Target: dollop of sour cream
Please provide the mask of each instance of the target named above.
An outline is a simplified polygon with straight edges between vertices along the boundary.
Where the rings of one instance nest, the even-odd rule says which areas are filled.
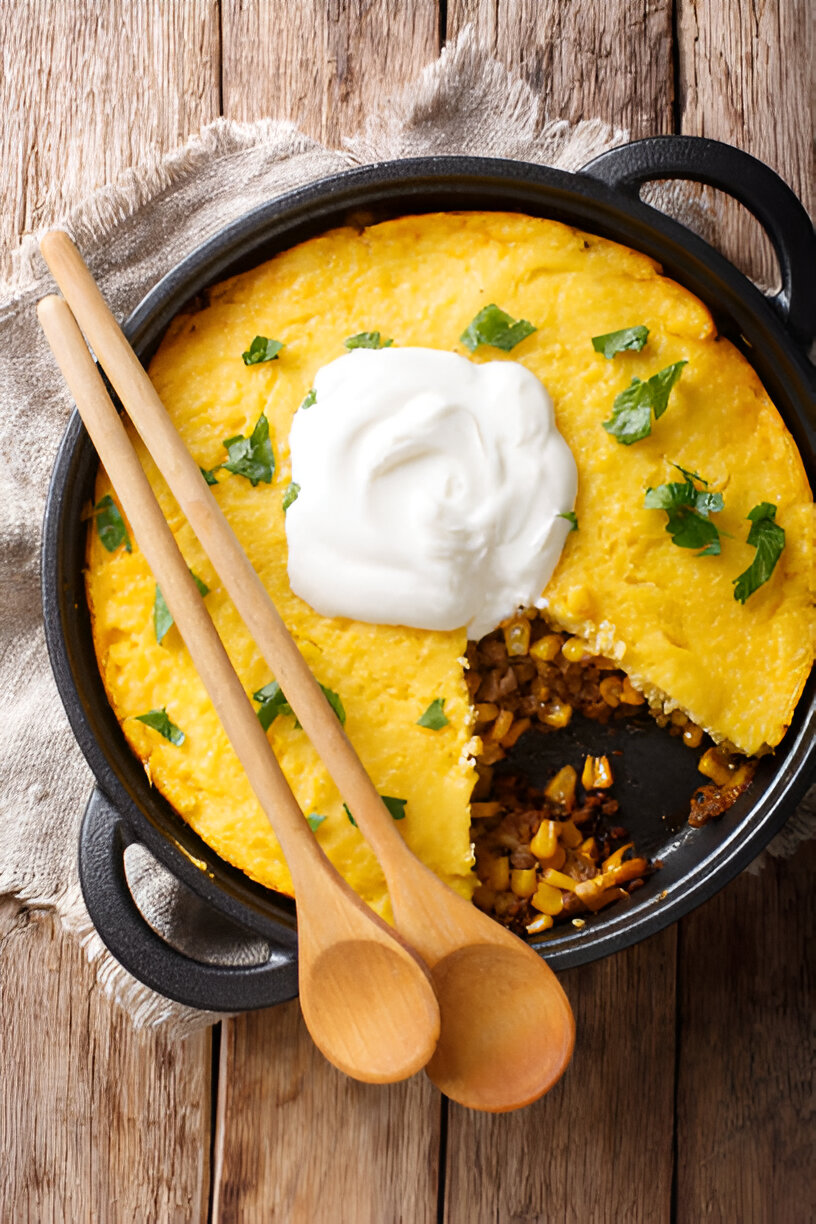
[[[285,514],[291,589],[321,615],[439,630],[467,627],[469,638],[478,639],[518,609],[538,604],[563,548],[570,524],[558,515],[573,508],[578,476],[573,455],[556,427],[551,398],[538,378],[519,363],[506,360],[476,364],[455,353],[416,347],[356,349],[321,368],[314,379],[315,403],[296,412],[290,432],[292,479],[301,489]]]

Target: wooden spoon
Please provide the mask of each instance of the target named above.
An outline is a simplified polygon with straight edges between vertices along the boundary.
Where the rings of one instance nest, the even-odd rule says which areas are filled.
[[[312,1038],[328,1059],[347,1074],[368,1082],[390,1082],[409,1077],[428,1062],[439,1035],[439,1012],[426,968],[406,944],[360,900],[324,855],[299,807],[214,626],[68,306],[58,297],[46,297],[38,306],[39,319],[93,443],[233,747],[284,851],[297,892],[300,1003]]]
[[[478,1109],[505,1111],[528,1103],[547,1091],[567,1067],[574,1043],[574,1023],[569,1003],[552,971],[530,948],[447,887],[409,851],[337,719],[164,408],[148,376],[113,317],[77,249],[65,233],[53,230],[41,240],[43,255],[136,428],[219,575],[235,605],[385,871],[397,928],[428,964],[438,994],[443,1034],[427,1073],[444,1092],[461,1103]]]

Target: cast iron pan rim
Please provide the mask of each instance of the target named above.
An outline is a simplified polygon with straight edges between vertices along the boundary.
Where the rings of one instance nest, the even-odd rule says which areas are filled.
[[[309,221],[319,231],[322,214],[394,200],[397,187],[408,184],[415,190],[502,189],[512,185],[538,193],[541,207],[556,206],[576,214],[575,224],[588,229],[609,228],[629,230],[637,221],[652,240],[619,238],[651,255],[669,237],[727,285],[734,298],[735,314],[748,335],[766,329],[805,383],[813,384],[813,373],[765,297],[723,257],[681,225],[637,200],[630,200],[591,177],[513,161],[464,157],[432,157],[391,162],[347,171],[271,201],[232,223],[182,261],[147,294],[124,326],[137,351],[166,326],[185,301],[220,278],[225,267],[296,224]],[[88,441],[76,413],[72,417],[57,456],[46,511],[43,558],[45,627],[48,649],[72,729],[100,785],[147,847],[190,887],[241,922],[247,919],[245,905],[253,911],[253,929],[280,941],[293,941],[292,918],[275,910],[275,893],[243,895],[231,884],[211,880],[143,812],[116,775],[101,744],[90,728],[69,664],[58,596],[45,580],[49,559],[55,560],[62,494],[75,449]],[[546,940],[534,943],[554,966],[578,965],[622,949],[663,928],[707,899],[751,861],[784,822],[794,802],[805,789],[816,748],[814,743],[786,778],[775,778],[772,797],[765,795],[734,831],[674,886],[670,899],[639,912],[628,909],[605,920],[602,928],[559,934],[558,944],[550,948]],[[790,758],[801,752],[816,719],[812,709],[785,753]],[[813,434],[813,424],[803,415],[799,422]],[[411,213],[411,197],[405,199],[405,213]],[[542,197],[555,194],[554,204]]]

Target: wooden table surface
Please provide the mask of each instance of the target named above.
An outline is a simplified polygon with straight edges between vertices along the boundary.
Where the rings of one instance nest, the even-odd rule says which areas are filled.
[[[312,1048],[295,1003],[223,1023],[182,1043],[131,1031],[127,1018],[107,1002],[76,943],[61,933],[53,918],[0,898],[0,1221],[290,1221],[335,1224],[648,1221],[802,1222],[813,1218],[812,969],[807,937],[813,929],[816,845],[794,859],[742,877],[681,923],[623,954],[564,975],[580,1033],[572,1070],[548,1098],[517,1114],[483,1117],[449,1104],[421,1077],[390,1089],[358,1085],[331,1069]],[[3,258],[20,234],[50,222],[83,193],[153,153],[168,150],[214,117],[286,117],[331,144],[352,131],[382,95],[412,78],[468,22],[474,22],[499,59],[531,82],[554,117],[600,116],[642,135],[680,131],[730,139],[774,165],[813,209],[813,120],[807,106],[815,44],[806,0],[352,0],[0,0],[2,60],[0,152]],[[749,270],[769,271],[768,245],[740,209],[722,210],[722,246]]]

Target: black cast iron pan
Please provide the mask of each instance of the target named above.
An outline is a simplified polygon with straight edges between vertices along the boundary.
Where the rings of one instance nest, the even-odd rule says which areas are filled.
[[[171,319],[201,290],[335,225],[435,210],[502,209],[555,218],[643,251],[708,304],[720,330],[747,353],[795,437],[813,485],[816,468],[816,382],[805,352],[816,335],[816,239],[808,216],[789,188],[765,165],[730,146],[692,137],[660,137],[622,146],[593,161],[578,175],[511,161],[447,157],[386,163],[340,174],[273,201],[230,225],[173,269],[144,299],[124,327],[140,358],[147,364]],[[54,673],[71,725],[98,781],[84,815],[79,850],[80,877],[89,912],[107,946],[134,975],[166,995],[192,1005],[223,1011],[266,1006],[296,994],[296,929],[293,903],[255,884],[216,855],[148,784],[143,768],[130,751],[107,702],[95,660],[83,580],[86,525],[80,516],[91,495],[97,460],[77,414],[73,414],[57,457],[46,506],[42,568],[45,629]],[[538,777],[571,757],[577,764],[585,752],[625,747],[626,774],[616,766],[617,792],[624,795],[626,823],[638,846],[660,857],[664,865],[630,901],[588,919],[582,931],[569,926],[534,944],[558,970],[600,958],[655,933],[711,896],[756,856],[789,815],[813,775],[816,689],[812,675],[785,740],[773,757],[764,759],[748,792],[718,821],[693,831],[681,822],[698,777],[693,754],[649,721],[613,731],[580,721],[556,738],[530,736],[520,742],[514,764]],[[264,937],[275,949],[267,964],[236,968],[201,964],[172,949],[145,922],[129,893],[123,862],[124,848],[139,841],[221,915]],[[768,300],[732,265],[690,231],[640,201],[639,190],[647,181],[680,177],[718,187],[741,201],[762,223],[779,258],[783,289]]]

